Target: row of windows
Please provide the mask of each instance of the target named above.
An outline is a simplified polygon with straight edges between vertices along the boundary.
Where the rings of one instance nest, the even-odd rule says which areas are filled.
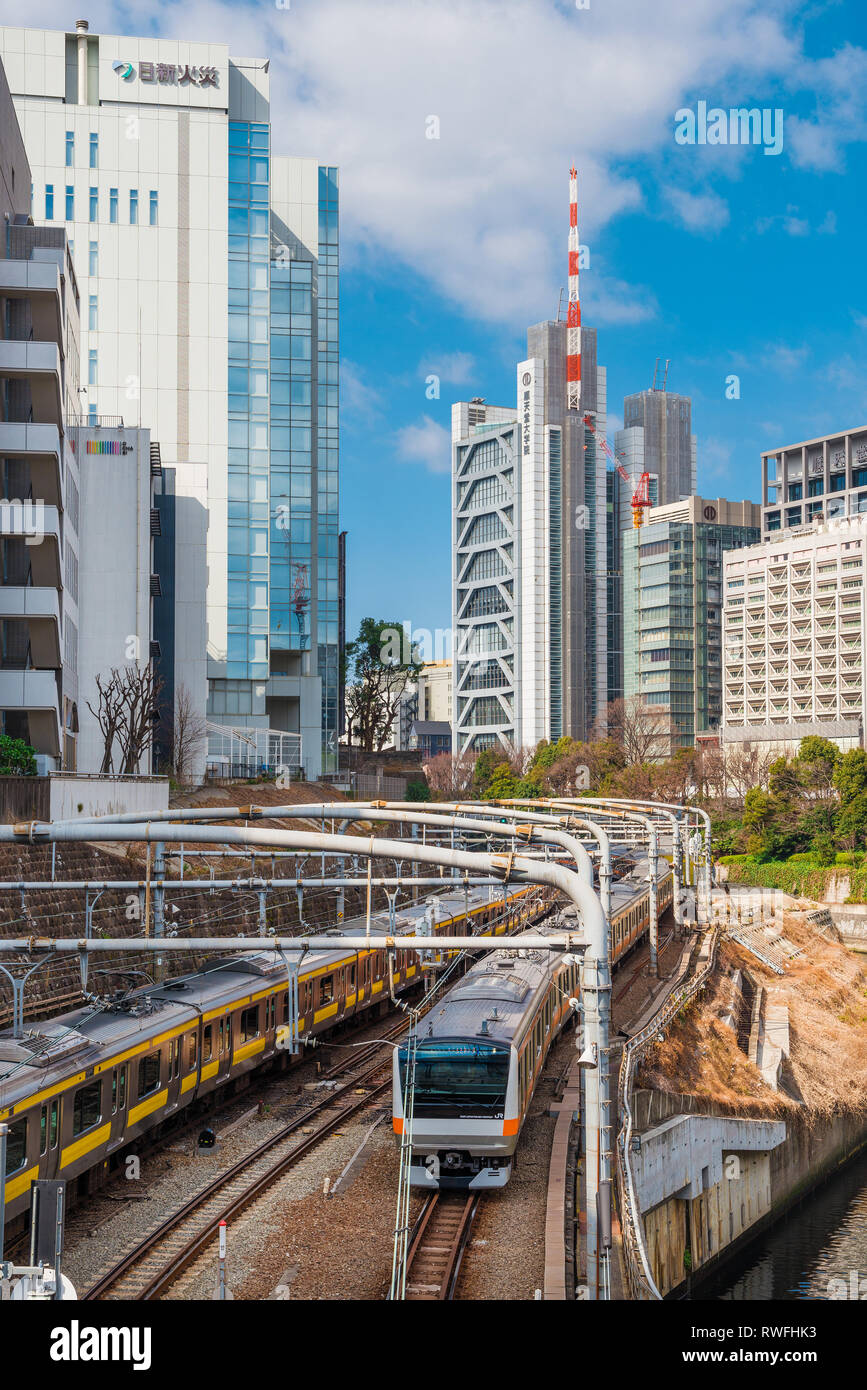
[[[88,196],[88,220],[92,223],[99,221],[99,188],[90,186]],[[75,221],[75,190],[73,185],[66,185],[64,198],[65,216],[64,221]],[[139,221],[139,190],[130,188],[129,193],[129,225],[137,225]],[[55,220],[55,192],[53,184],[45,184],[45,220]],[[109,188],[109,222],[115,225],[118,221],[119,193],[118,188]],[[150,190],[148,205],[149,226],[158,226],[158,190]]]

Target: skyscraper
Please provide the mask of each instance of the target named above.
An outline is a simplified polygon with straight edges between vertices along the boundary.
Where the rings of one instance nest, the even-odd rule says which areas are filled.
[[[213,723],[301,732],[307,775],[335,766],[338,725],[337,329],[338,171],[315,160],[277,157],[272,148],[268,61],[231,57],[225,44],[95,35],[80,20],[74,33],[0,28],[0,47],[33,171],[35,216],[67,226],[81,292],[82,415],[149,427],[161,441],[163,462],[174,467],[177,498],[194,497],[208,512],[207,628],[176,630],[175,676]],[[178,536],[179,593],[195,578],[183,573],[184,536]]]
[[[625,587],[623,541],[633,528],[631,496],[643,473],[649,473],[648,489],[651,507],[663,506],[695,495],[697,487],[696,437],[691,433],[691,399],[659,388],[655,386],[624,398],[624,427],[615,433],[614,445],[616,460],[630,478],[630,484],[623,482],[613,489],[614,508],[609,536],[609,564],[619,595],[621,624],[630,605],[629,590]],[[610,664],[608,699],[613,700],[625,693],[622,642],[616,660]]]
[[[598,461],[594,432],[584,425],[585,412],[604,433],[605,371],[596,364],[596,330],[581,327],[582,398],[580,411],[567,409],[567,324],[549,321],[528,329],[528,358],[516,366],[517,407],[494,407],[476,399],[453,406],[453,621],[454,637],[453,750],[530,745],[566,734],[583,739],[604,707],[607,679],[606,481],[604,460]]]

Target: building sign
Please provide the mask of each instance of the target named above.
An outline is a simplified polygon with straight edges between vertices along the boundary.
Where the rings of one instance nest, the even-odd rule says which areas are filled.
[[[529,455],[531,450],[531,394],[530,389],[524,389],[522,403],[522,436],[523,446],[522,451],[525,456]],[[526,387],[531,380],[530,373],[525,373],[523,379]]]
[[[125,441],[87,440],[85,450],[86,454],[107,455],[126,455],[133,452],[133,446]]]
[[[705,520],[710,521],[714,521],[717,515],[717,511],[715,507],[711,505],[706,505],[703,512]]]
[[[808,456],[807,468],[808,476],[821,476],[824,471],[824,464],[822,451]]]
[[[140,62],[136,65],[124,60],[117,60],[112,64],[113,70],[123,81],[132,81],[137,77],[142,82],[150,84],[181,86],[193,85],[202,88],[219,86],[219,72],[214,66],[195,66],[147,61]]]

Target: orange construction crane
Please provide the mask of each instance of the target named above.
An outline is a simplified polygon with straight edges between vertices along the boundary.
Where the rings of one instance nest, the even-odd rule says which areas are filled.
[[[649,482],[650,476],[649,472],[643,472],[631,500],[634,527],[638,528],[642,526],[644,521],[644,511],[651,506],[649,491]]]

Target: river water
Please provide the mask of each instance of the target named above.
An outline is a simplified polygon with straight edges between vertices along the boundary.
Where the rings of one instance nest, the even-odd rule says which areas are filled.
[[[697,1291],[692,1297],[702,1300],[771,1300],[775,1301],[854,1298],[867,1299],[867,1152],[863,1153],[841,1172],[798,1205]]]

